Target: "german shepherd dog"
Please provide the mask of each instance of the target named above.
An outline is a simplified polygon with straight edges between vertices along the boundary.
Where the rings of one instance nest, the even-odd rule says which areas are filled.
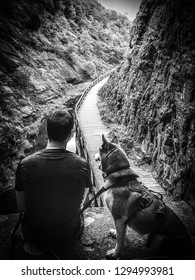
[[[101,161],[100,169],[102,170],[105,183],[105,187],[107,190],[104,194],[105,202],[113,217],[116,229],[116,245],[114,249],[108,251],[106,255],[107,258],[116,259],[123,255],[124,241],[127,226],[131,228],[142,235],[148,234],[147,244],[146,245],[151,248],[151,251],[154,257],[149,257],[156,259],[193,259],[193,247],[186,229],[181,221],[176,215],[158,196],[151,192],[137,180],[138,176],[131,168],[127,157],[124,151],[113,141],[109,142],[102,134],[102,144],[99,150],[99,154],[95,155],[96,159]]]

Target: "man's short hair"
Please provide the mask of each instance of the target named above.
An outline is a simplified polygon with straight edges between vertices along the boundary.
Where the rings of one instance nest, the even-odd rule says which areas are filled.
[[[48,139],[56,141],[61,142],[66,139],[69,135],[73,127],[74,123],[73,117],[71,113],[68,111],[64,109],[58,109],[50,112],[49,116],[47,118],[47,129]]]

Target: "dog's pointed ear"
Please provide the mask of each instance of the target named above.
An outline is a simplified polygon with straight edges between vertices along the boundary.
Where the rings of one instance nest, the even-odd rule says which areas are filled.
[[[105,145],[106,144],[108,143],[103,133],[102,136],[102,141]]]
[[[120,144],[119,143],[117,136],[115,135],[112,140],[111,142],[116,144]]]

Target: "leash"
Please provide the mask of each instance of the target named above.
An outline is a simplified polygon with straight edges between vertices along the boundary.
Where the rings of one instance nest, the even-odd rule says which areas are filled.
[[[92,199],[89,200],[83,207],[79,212],[75,218],[76,219],[81,215],[82,215],[85,210],[90,206],[93,201],[94,200],[104,192],[108,190],[108,189],[112,187],[110,186],[106,187],[102,187],[92,198]]]

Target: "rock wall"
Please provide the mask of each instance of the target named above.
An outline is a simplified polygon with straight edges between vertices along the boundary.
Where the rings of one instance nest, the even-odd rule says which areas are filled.
[[[124,135],[128,136],[127,142],[133,142],[134,146],[138,147],[143,154],[152,165],[157,176],[165,188],[175,195],[183,198],[189,201],[194,201],[195,197],[195,81],[195,8],[194,1],[188,0],[155,0],[143,0],[136,18],[130,35],[129,50],[127,57],[121,64],[100,93],[102,100],[106,101],[114,120],[125,127],[125,131]]]
[[[74,77],[76,75],[63,59],[57,56],[52,50],[52,46],[43,33],[36,31],[40,26],[40,15],[46,18],[46,14],[45,10],[39,11],[40,6],[32,4],[28,6],[23,5],[18,7],[14,10],[13,1],[10,1],[10,6],[5,5],[6,10],[1,7],[0,34],[1,39],[0,44],[0,192],[14,187],[15,171],[18,163],[24,156],[33,151],[33,148],[36,143],[36,138],[39,133],[39,128],[41,121],[41,115],[45,113],[54,104],[63,106],[67,106],[67,101],[75,95],[68,95],[72,88],[67,84],[66,80],[70,76]]]

